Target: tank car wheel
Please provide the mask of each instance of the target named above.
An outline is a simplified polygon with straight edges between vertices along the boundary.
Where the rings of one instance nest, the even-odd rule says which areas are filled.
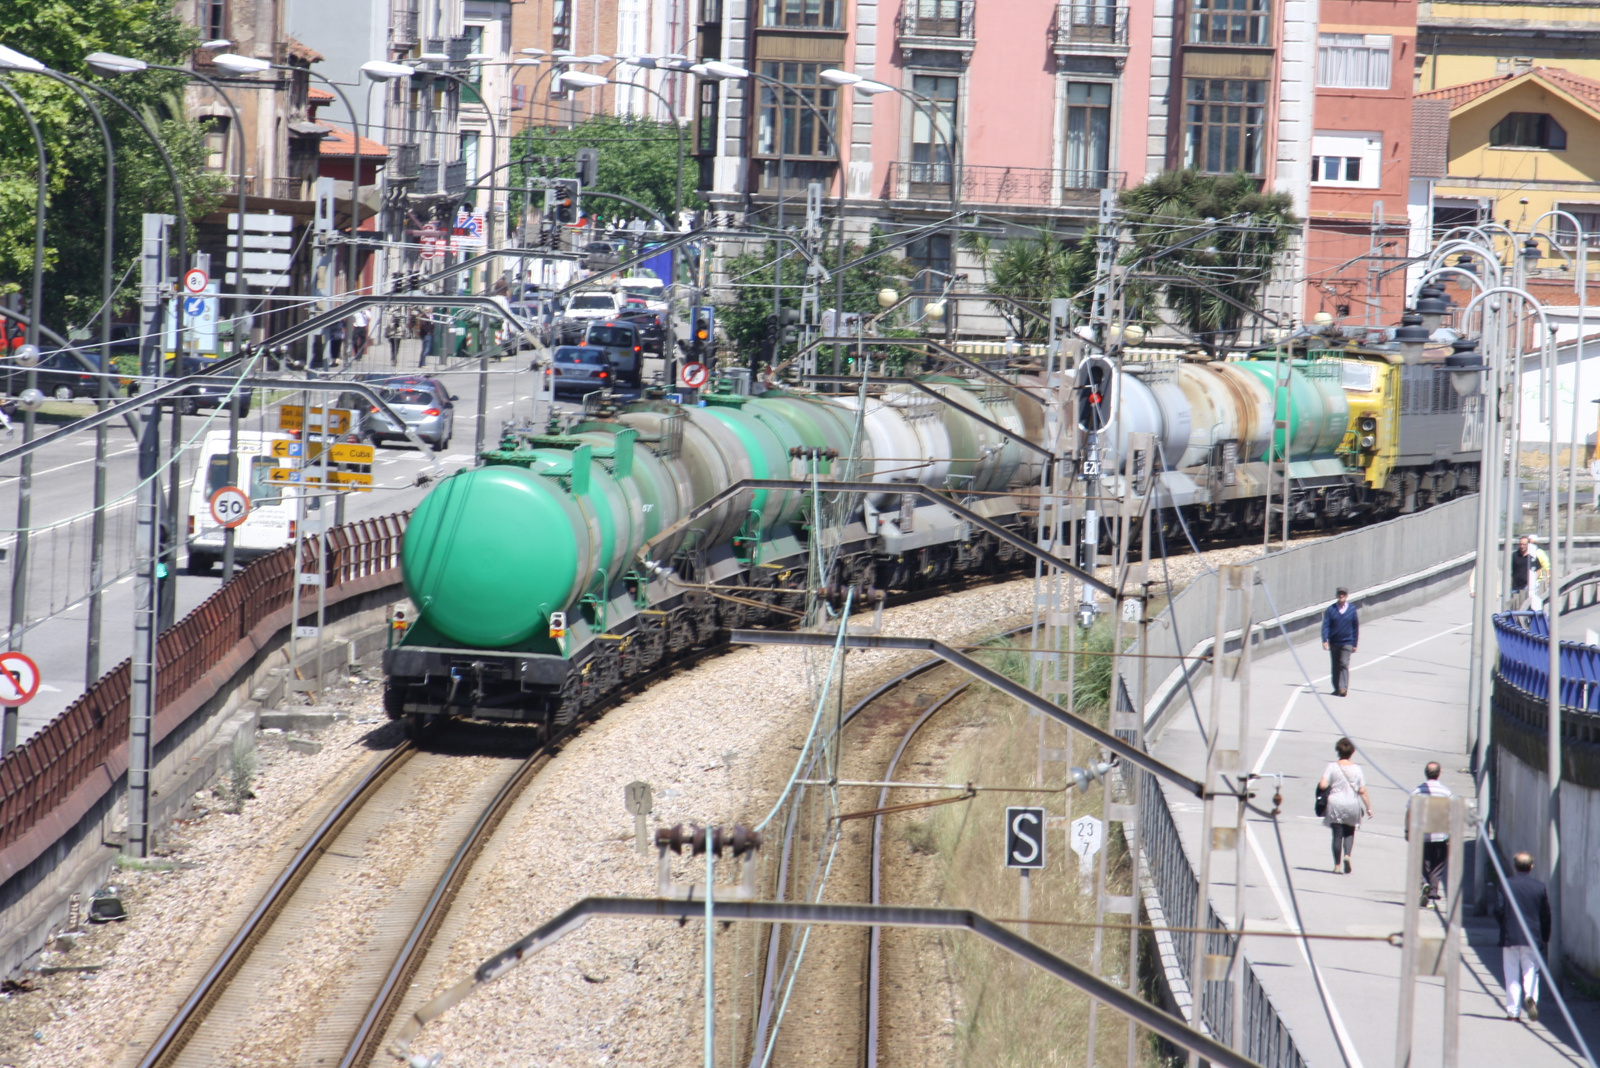
[[[552,723],[554,730],[558,732],[566,729],[576,720],[581,710],[581,699],[582,695],[581,674],[576,670],[571,670],[563,683],[558,696]]]
[[[429,717],[414,713],[404,715],[402,718],[405,737],[414,742],[420,739],[428,724]]]
[[[404,688],[402,683],[398,685],[391,680],[386,680],[383,696],[383,709],[390,719],[400,719],[404,714]]]

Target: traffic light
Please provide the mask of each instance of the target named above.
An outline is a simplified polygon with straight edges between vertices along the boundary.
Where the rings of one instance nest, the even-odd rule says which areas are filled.
[[[597,182],[597,176],[599,157],[599,150],[594,148],[578,148],[576,152],[576,162],[578,179],[582,186],[594,186]]]
[[[579,221],[581,184],[577,179],[557,179],[552,183],[554,218],[558,224],[573,224]]]
[[[1106,429],[1110,423],[1115,375],[1115,367],[1105,356],[1085,356],[1076,370],[1075,387],[1077,399],[1077,415],[1079,428],[1088,432],[1098,432]]]
[[[709,306],[697,306],[692,309],[692,329],[690,343],[690,352],[696,362],[707,363],[713,358],[715,342],[715,309]]]

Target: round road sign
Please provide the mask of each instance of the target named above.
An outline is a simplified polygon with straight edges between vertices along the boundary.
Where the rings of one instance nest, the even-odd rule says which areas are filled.
[[[689,388],[699,388],[707,383],[709,371],[704,364],[697,362],[690,362],[683,366],[680,373],[680,379],[683,385]]]
[[[183,285],[187,292],[194,295],[203,294],[209,283],[209,278],[206,272],[198,268],[193,268],[186,272],[183,278]]]
[[[235,528],[244,523],[250,512],[252,506],[249,496],[237,486],[224,486],[216,491],[211,497],[209,502],[212,519],[225,528]]]
[[[32,659],[20,652],[11,651],[0,654],[0,706],[18,706],[31,700],[39,690],[41,680],[39,668]]]

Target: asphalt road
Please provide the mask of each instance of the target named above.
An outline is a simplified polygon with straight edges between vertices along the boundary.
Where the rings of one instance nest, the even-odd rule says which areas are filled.
[[[28,592],[28,619],[54,613],[23,636],[20,648],[39,663],[44,682],[38,695],[21,709],[19,740],[27,739],[83,692],[87,636],[89,517],[92,495],[94,432],[85,431],[34,453],[31,529]],[[415,484],[420,476],[433,473],[432,458],[407,444],[388,444],[377,451],[373,492],[348,494],[345,515],[347,522],[410,510],[428,490]],[[136,445],[125,424],[111,425],[108,459],[108,525],[104,565],[111,576],[130,568],[133,560],[133,493],[137,480]],[[505,420],[532,416],[533,377],[527,354],[491,364],[485,441],[492,447]],[[452,447],[436,457],[442,474],[472,465],[479,377],[474,360],[470,369],[458,363],[445,370],[430,362],[425,371],[440,377],[457,397]],[[113,583],[103,596],[102,673],[131,655],[134,581],[130,574]],[[17,521],[19,463],[11,460],[0,472],[0,543],[9,553],[0,570],[0,612],[8,612],[12,594]],[[177,576],[177,615],[179,619],[218,589],[222,578],[220,566],[209,576]],[[196,455],[210,411],[183,418],[183,438],[196,440],[182,455],[182,504],[186,514]],[[271,429],[274,417],[257,405],[243,422],[244,430]],[[352,370],[389,371],[387,358]],[[21,441],[20,425],[11,439],[0,437],[0,451]],[[401,369],[414,370],[414,355],[406,352]],[[225,415],[211,423],[209,429],[226,431]],[[43,425],[41,435],[57,428]]]

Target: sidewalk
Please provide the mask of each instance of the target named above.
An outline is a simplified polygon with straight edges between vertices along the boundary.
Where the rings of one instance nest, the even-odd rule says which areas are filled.
[[[1470,600],[1463,589],[1389,618],[1364,621],[1346,699],[1328,695],[1328,660],[1315,633],[1289,650],[1257,659],[1252,667],[1251,727],[1242,762],[1264,774],[1283,774],[1283,812],[1279,820],[1289,871],[1284,869],[1271,819],[1252,818],[1246,836],[1246,930],[1296,931],[1291,882],[1306,932],[1381,937],[1402,930],[1404,893],[1420,881],[1405,870],[1404,795],[1422,780],[1429,759],[1443,764],[1442,781],[1459,796],[1473,796],[1466,752]],[[1299,938],[1246,938],[1246,952],[1311,1068],[1347,1063],[1352,1068],[1386,1068],[1394,1062],[1400,951],[1384,942],[1312,940],[1309,947],[1332,1005],[1325,1009]],[[1460,1064],[1582,1065],[1550,993],[1543,993],[1538,1025],[1505,1020],[1497,926],[1491,917],[1473,918],[1469,905],[1461,983]],[[1347,732],[1356,744],[1375,814],[1357,833],[1351,875],[1333,874],[1329,832],[1313,813],[1315,786],[1338,738]],[[1439,1065],[1442,1055],[1443,978],[1418,981],[1412,1065]],[[1203,769],[1204,748],[1192,709],[1181,709],[1152,748],[1155,755],[1181,769]],[[1190,796],[1168,789],[1167,798],[1191,856],[1196,856],[1202,806]],[[1216,853],[1211,899],[1220,916],[1234,916],[1234,855]],[[1600,1005],[1570,997],[1568,1002],[1591,1049],[1600,1044]],[[1225,683],[1221,747],[1230,748],[1238,730],[1238,685]],[[1201,717],[1209,715],[1210,681],[1194,690]],[[1443,932],[1435,912],[1423,911],[1422,933]],[[1217,823],[1232,823],[1232,805],[1218,802]],[[1266,781],[1259,804],[1269,808],[1273,785]],[[1316,686],[1308,689],[1295,655]],[[1378,768],[1400,780],[1397,788]]]

